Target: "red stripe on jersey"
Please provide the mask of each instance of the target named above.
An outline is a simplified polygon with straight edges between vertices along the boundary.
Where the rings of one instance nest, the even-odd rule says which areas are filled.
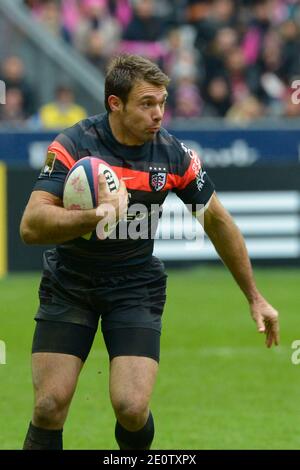
[[[124,182],[128,190],[139,190],[148,192],[152,192],[152,188],[150,187],[149,178],[150,172],[146,172],[129,169],[115,166],[111,166],[117,175],[119,179],[124,178]],[[172,182],[173,175],[168,174],[166,183],[163,189],[165,191],[169,190],[173,188],[173,180]]]
[[[128,190],[139,190],[144,191],[151,192],[152,190],[149,183],[149,176],[152,172],[144,172],[116,166],[112,166],[112,167],[119,179],[124,178],[124,181]],[[201,165],[200,160],[196,152],[193,152],[190,164],[183,176],[168,173],[166,183],[163,189],[164,191],[171,190],[174,188],[183,189],[192,181],[196,178],[201,169]]]
[[[124,178],[124,182],[128,190],[132,190],[151,191],[149,184],[149,177],[148,173],[144,172],[111,165],[112,168],[118,177],[119,179]]]
[[[170,175],[170,179],[172,180],[172,187],[175,187],[179,189],[183,189],[191,183],[198,175],[201,170],[201,164],[200,159],[198,155],[195,151],[191,151],[193,155],[190,155],[191,161],[188,168],[182,177],[181,177],[177,175]]]
[[[151,191],[149,183],[149,174],[146,172],[139,171],[121,167],[113,166],[112,167],[119,179],[124,178],[124,182],[128,190],[132,190]]]
[[[66,166],[68,170],[74,165],[76,161],[75,160],[63,146],[57,141],[53,141],[48,148],[48,151],[54,152],[56,156],[57,159]]]

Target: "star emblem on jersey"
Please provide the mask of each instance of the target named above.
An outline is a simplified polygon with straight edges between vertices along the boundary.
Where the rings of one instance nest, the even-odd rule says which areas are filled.
[[[160,191],[165,187],[167,179],[167,174],[165,168],[156,168],[150,167],[149,176],[149,182],[150,186],[153,191]]]

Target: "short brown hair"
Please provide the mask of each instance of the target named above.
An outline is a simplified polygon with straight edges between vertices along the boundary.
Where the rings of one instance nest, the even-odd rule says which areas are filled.
[[[105,106],[107,111],[111,112],[108,100],[109,95],[117,95],[125,105],[128,99],[129,94],[136,81],[145,81],[154,85],[167,87],[170,81],[169,77],[154,63],[144,57],[137,55],[122,54],[113,58],[108,67],[105,82]]]

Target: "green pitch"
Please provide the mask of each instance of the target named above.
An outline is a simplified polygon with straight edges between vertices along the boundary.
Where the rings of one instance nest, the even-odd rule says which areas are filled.
[[[156,424],[156,434],[152,449],[288,449],[299,448],[300,407],[299,402],[300,366],[291,364],[291,341],[300,339],[299,300],[300,270],[256,270],[257,281],[262,291],[281,313],[281,346],[268,350],[264,345],[264,337],[258,334],[248,312],[247,305],[225,268],[202,268],[195,270],[170,271],[169,276],[168,301],[165,312],[160,371],[151,406]],[[30,346],[34,326],[33,317],[37,304],[38,275],[10,276],[0,282],[0,339],[6,343],[6,364],[0,366],[0,449],[21,449],[31,412],[32,400],[30,369]],[[65,429],[64,438],[65,449],[115,449],[114,432],[114,416],[108,399],[108,362],[102,338],[98,335],[80,380]]]

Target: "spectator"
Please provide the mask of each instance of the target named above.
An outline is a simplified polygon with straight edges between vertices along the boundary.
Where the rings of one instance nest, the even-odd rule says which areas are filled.
[[[225,71],[230,82],[231,86],[232,96],[233,102],[240,101],[245,98],[250,94],[250,88],[248,82],[247,69],[244,58],[242,50],[239,46],[235,46],[229,51],[225,60]]]
[[[272,20],[272,2],[269,0],[255,0],[253,3],[252,9],[250,10],[251,14],[251,18],[242,44],[244,58],[247,65],[255,64],[261,52],[262,47],[265,36],[271,27],[272,25],[271,18]]]
[[[229,84],[225,77],[221,75],[216,75],[207,82],[204,87],[203,96],[205,103],[202,115],[205,117],[224,117],[228,111],[232,104],[231,99],[231,94]]]
[[[57,87],[55,95],[56,98],[54,102],[42,106],[39,112],[39,119],[41,127],[48,129],[57,129],[70,127],[87,116],[85,109],[74,102],[74,96],[73,92],[69,87],[60,85],[62,86]]]
[[[19,57],[15,56],[10,56],[4,60],[2,67],[2,74],[0,75],[0,79],[4,81],[6,85],[6,89],[8,90],[11,88],[19,90],[22,97],[22,104],[24,116],[26,118],[30,116],[35,110],[36,98],[34,95],[32,88],[28,82],[25,77],[25,70],[24,65],[22,61]]]
[[[132,9],[131,0],[108,0],[108,5],[111,13],[113,17],[115,17],[121,26],[122,30],[126,28],[130,21],[132,17]]]
[[[212,4],[212,12],[211,10],[212,17],[218,29],[222,27],[236,27],[236,16],[235,11],[234,4],[233,0],[214,0]]]
[[[187,0],[186,3],[186,18],[188,22],[196,27],[197,25],[198,24],[206,20],[209,16],[211,12],[211,8],[212,0]]]
[[[192,75],[184,75],[179,78],[176,85],[175,96],[175,106],[174,113],[176,117],[183,118],[200,118],[202,111],[202,100],[195,79]]]
[[[163,20],[155,15],[155,11],[154,7],[155,5],[153,0],[136,0],[134,7],[133,17],[131,21],[126,29],[123,34],[123,40],[154,42],[162,38],[165,32],[165,26]]]
[[[192,68],[192,75],[197,75],[197,65],[200,59],[198,52],[193,45],[194,34],[193,33],[189,26],[186,27],[174,28],[169,31],[166,40],[166,51],[163,63],[164,69],[168,75],[175,79],[181,69]]]
[[[155,15],[155,5],[153,0],[136,0],[134,4],[134,10],[132,19],[123,33],[120,48],[120,52],[128,52],[134,54],[139,54],[161,63],[166,52],[164,45],[161,41],[166,34],[167,30],[166,24],[162,18]]]
[[[300,74],[300,60],[299,56],[300,42],[300,30],[299,25],[293,20],[289,20],[282,23],[280,27],[281,38],[282,40],[282,52],[281,56],[282,66],[282,72],[286,82],[288,82],[290,77]]]
[[[238,101],[231,107],[226,115],[226,120],[227,120],[238,125],[245,125],[252,121],[256,120],[265,116],[265,110],[263,106],[256,97],[250,95]]]
[[[39,20],[52,35],[56,37],[64,39],[67,42],[71,42],[71,37],[69,31],[65,27],[62,22],[61,12],[58,3],[54,0],[47,0],[44,3],[43,9],[42,7],[39,17]]]
[[[63,23],[64,28],[68,31],[69,35],[72,37],[76,30],[81,19],[81,11],[80,4],[81,4],[80,0],[61,0],[61,15]]]
[[[22,127],[26,125],[26,118],[24,108],[23,96],[22,92],[19,88],[15,88],[11,87],[6,90],[6,104],[0,106],[0,127],[13,128]]]
[[[107,58],[104,51],[105,45],[105,41],[103,33],[98,30],[93,30],[89,32],[87,40],[86,53],[86,57],[92,65],[93,64],[102,74],[105,70],[107,62]]]
[[[196,36],[195,45],[198,50],[204,53],[206,49],[214,39],[220,29],[225,28],[231,28],[236,29],[233,0],[215,0],[211,2],[211,6],[209,12],[199,21],[195,24]]]
[[[116,19],[111,16],[107,6],[107,0],[84,0],[82,6],[83,16],[74,35],[74,43],[77,49],[85,55],[88,53],[90,36],[91,32],[95,31],[99,32],[102,37],[102,54],[107,58],[116,51],[120,39],[121,29]]]
[[[203,58],[205,69],[206,77],[206,81],[213,77],[220,74],[225,75],[225,60],[228,55],[233,48],[237,47],[239,43],[238,34],[233,28],[226,27],[220,29],[216,34],[213,41],[209,45],[203,53]]]
[[[264,37],[259,59],[256,64],[249,69],[251,76],[251,90],[255,95],[268,109],[268,114],[275,116],[281,115],[282,111],[283,103],[285,97],[288,84],[288,76],[285,72],[283,66],[283,44],[279,33],[275,28],[269,30]]]

